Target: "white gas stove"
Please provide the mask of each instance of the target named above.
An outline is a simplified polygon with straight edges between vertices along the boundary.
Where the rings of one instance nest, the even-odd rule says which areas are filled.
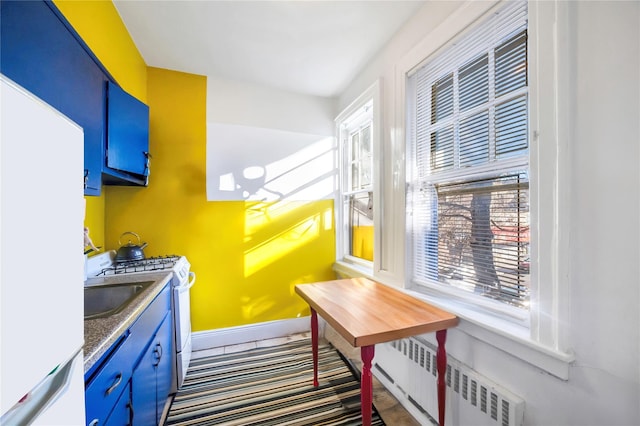
[[[172,308],[174,320],[174,344],[176,359],[176,372],[172,386],[172,392],[176,392],[182,385],[190,362],[192,349],[191,340],[190,303],[189,290],[195,283],[196,276],[194,272],[190,271],[190,264],[185,256],[172,255],[152,257],[134,261],[120,262],[115,261],[116,251],[111,251],[99,254],[87,259],[85,266],[87,278],[94,278],[125,275],[134,274],[156,273],[164,270],[174,272],[171,280],[172,292]]]

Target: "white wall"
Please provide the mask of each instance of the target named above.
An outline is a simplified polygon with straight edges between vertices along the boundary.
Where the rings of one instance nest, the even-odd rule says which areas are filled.
[[[540,36],[553,38],[556,48],[537,52],[539,71],[553,81],[552,115],[547,118],[545,109],[538,114],[558,131],[557,168],[559,179],[556,193],[561,241],[555,259],[559,280],[555,315],[561,320],[557,347],[574,353],[576,359],[569,367],[568,380],[558,379],[532,364],[465,333],[462,325],[450,332],[447,346],[450,354],[526,400],[525,425],[637,425],[640,418],[640,132],[640,2],[591,1],[587,2],[540,2],[549,31]],[[433,29],[448,16],[462,13],[458,3],[436,2],[427,4],[368,66],[339,99],[340,109],[350,103],[377,78],[383,78],[384,206],[403,205],[403,182],[397,180],[404,167],[402,102],[405,96],[395,77],[419,44],[444,43]],[[404,233],[404,218],[387,206],[383,216],[383,252],[391,283],[404,282],[403,245],[386,244]],[[545,165],[542,157],[539,173],[545,174]],[[557,167],[549,163],[548,169],[552,174]],[[539,105],[548,105],[549,99],[544,98]],[[547,46],[538,39],[533,45]]]
[[[571,62],[575,95],[572,100],[570,122],[573,127],[573,136],[569,142],[572,191],[570,197],[573,218],[570,269],[570,338],[577,356],[572,381],[590,410],[581,409],[572,415],[579,420],[586,421],[588,412],[603,406],[598,398],[613,403],[609,410],[619,407],[619,423],[639,424],[640,418],[640,271],[639,264],[640,210],[640,2],[595,2],[572,4],[571,42],[575,55]],[[605,423],[606,417],[601,414],[596,417]]]
[[[334,132],[334,119],[337,114],[335,99],[310,96],[292,93],[262,86],[221,79],[209,76],[207,80],[207,123],[223,123],[274,129],[318,135],[332,136]]]
[[[253,200],[272,201],[295,200],[316,200],[334,197],[336,181],[336,144],[333,135],[337,100],[296,94],[275,89],[209,77],[207,83],[207,199],[212,201],[231,200]]]

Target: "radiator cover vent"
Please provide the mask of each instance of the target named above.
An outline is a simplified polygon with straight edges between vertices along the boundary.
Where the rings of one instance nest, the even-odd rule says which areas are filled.
[[[503,426],[519,426],[523,425],[525,403],[523,399],[462,363],[448,355],[445,379],[447,387],[446,425]],[[436,424],[434,419],[438,419],[438,411],[436,385],[436,347],[418,338],[412,337],[376,346],[375,369],[383,373],[383,377],[376,375],[400,400],[408,409],[410,404],[415,406],[419,415],[427,415],[428,420]],[[410,410],[415,416],[416,410]]]

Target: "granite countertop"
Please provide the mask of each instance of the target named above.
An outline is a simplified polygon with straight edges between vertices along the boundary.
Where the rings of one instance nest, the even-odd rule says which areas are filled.
[[[107,317],[84,320],[84,372],[86,373],[134,322],[171,279],[172,271],[155,273],[131,274],[88,279],[85,283],[85,287],[114,284],[155,281],[148,287],[125,308],[121,312]]]

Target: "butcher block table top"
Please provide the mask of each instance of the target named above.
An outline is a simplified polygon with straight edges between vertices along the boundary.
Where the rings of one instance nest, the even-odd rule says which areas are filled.
[[[458,325],[458,318],[454,315],[391,287],[363,278],[354,278],[296,285],[294,290],[340,334],[354,347],[362,347],[450,328]]]

